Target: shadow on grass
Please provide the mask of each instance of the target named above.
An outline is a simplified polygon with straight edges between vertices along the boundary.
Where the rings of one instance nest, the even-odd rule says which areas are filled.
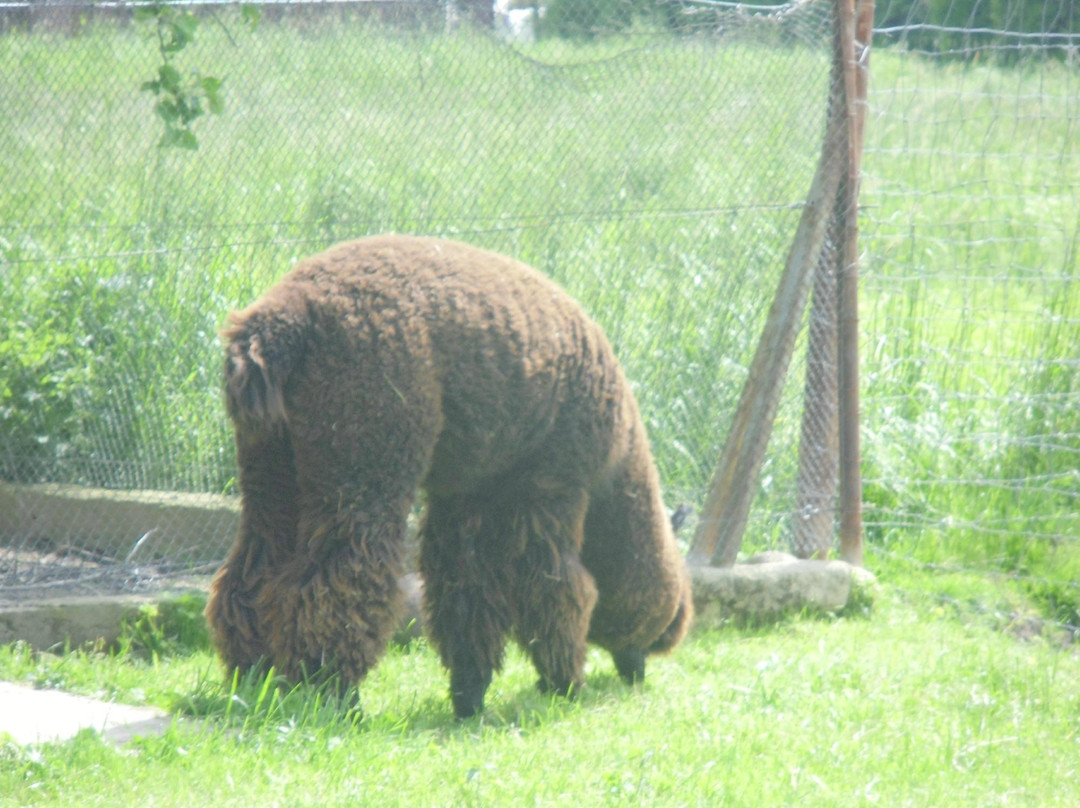
[[[533,731],[612,704],[626,703],[653,686],[652,675],[642,685],[628,687],[617,675],[606,653],[592,651],[586,686],[572,698],[540,692],[535,685],[536,674],[526,656],[517,649],[509,650],[504,671],[495,677],[484,711],[473,719],[456,720],[447,691],[448,678],[422,638],[412,638],[404,643],[392,643],[387,656],[364,682],[341,693],[336,680],[314,679],[299,683],[289,682],[275,672],[255,669],[226,678],[217,660],[203,671],[190,691],[177,693],[168,708],[184,721],[202,722],[209,733],[219,731],[253,737],[307,730],[321,734],[383,733],[389,736],[432,733],[444,739],[473,736],[484,733]],[[212,652],[202,619],[202,599],[188,597],[180,602],[163,605],[132,627],[122,649],[135,658]],[[851,606],[840,616],[810,611],[793,612],[776,619],[726,621],[697,630],[717,647],[748,639],[761,639],[798,630],[800,625],[840,619],[866,619],[869,605]]]
[[[273,671],[237,673],[228,682],[217,676],[221,668],[208,669],[190,693],[178,694],[169,709],[180,717],[204,722],[208,731],[223,731],[243,736],[299,730],[327,733],[381,733],[389,736],[435,734],[444,739],[475,736],[489,732],[532,731],[607,704],[632,699],[650,684],[626,686],[613,670],[598,670],[590,674],[586,686],[571,698],[542,692],[531,682],[534,675],[526,659],[511,653],[510,670],[496,676],[483,711],[470,719],[456,720],[447,692],[445,672],[415,680],[371,682],[370,679],[339,694],[336,680],[290,683]],[[425,653],[417,648],[397,648],[396,653],[407,657]],[[365,701],[373,706],[366,710]]]

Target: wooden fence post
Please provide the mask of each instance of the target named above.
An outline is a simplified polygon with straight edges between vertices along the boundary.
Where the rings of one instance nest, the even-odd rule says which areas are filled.
[[[841,256],[842,268],[838,278],[838,345],[840,488],[840,542],[842,559],[858,566],[863,565],[862,530],[862,500],[859,397],[858,306],[858,212],[862,154],[865,125],[869,62],[875,0],[841,0],[845,22],[840,28],[844,57],[844,91],[848,122],[847,172],[844,183],[844,231]]]
[[[836,248],[840,268],[836,281],[837,308],[836,377],[840,392],[836,407],[838,430],[842,558],[861,565],[861,485],[858,432],[857,203],[867,80],[867,63],[873,16],[873,0],[853,0],[836,0],[833,57],[826,132],[819,162],[793,242],[701,513],[688,559],[691,564],[731,567],[737,557],[797,332],[805,309],[813,269],[821,263],[831,222],[840,238]]]
[[[819,161],[797,229],[728,434],[702,510],[688,558],[689,563],[731,567],[737,557],[779,399],[808,296],[812,268],[818,263],[844,168],[844,149],[847,123],[843,103],[842,65],[834,48],[834,56],[825,136]]]

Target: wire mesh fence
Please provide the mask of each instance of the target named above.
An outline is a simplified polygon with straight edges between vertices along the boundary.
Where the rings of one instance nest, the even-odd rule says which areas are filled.
[[[989,4],[976,5],[966,14],[959,3],[935,27],[919,21],[905,29],[888,10],[874,61],[862,195],[867,274],[861,309],[865,379],[863,394],[867,530],[879,550],[939,564],[1071,581],[1075,603],[1080,522],[1080,295],[1077,288],[1080,203],[1080,79],[1076,60],[1080,37],[1080,12],[1070,3],[1002,4],[995,19],[982,18]]]
[[[5,92],[0,102],[0,487],[0,586],[17,599],[64,580],[132,587],[220,561],[235,514],[233,449],[220,398],[218,329],[227,311],[250,302],[297,259],[340,240],[385,230],[450,236],[513,255],[557,278],[604,327],[632,380],[649,429],[670,505],[701,504],[812,177],[824,127],[829,73],[829,1],[752,5],[720,2],[409,2],[263,3],[254,29],[243,6],[205,3],[181,7],[198,21],[181,49],[164,50],[159,14],[137,16],[130,4],[9,3],[0,8],[0,63],[5,64]],[[863,408],[867,537],[878,551],[928,558],[945,543],[972,565],[1076,544],[1078,509],[1080,295],[1074,293],[1079,206],[1077,20],[1055,18],[1046,31],[968,30],[966,20],[923,21],[898,2],[879,6],[863,179]],[[804,369],[799,351],[779,409],[747,533],[748,548],[788,545],[794,513]],[[158,145],[184,123],[164,106],[162,63],[172,66],[205,112],[189,126],[196,150]],[[110,525],[62,503],[87,490],[128,516]],[[831,519],[832,502],[813,504]]]

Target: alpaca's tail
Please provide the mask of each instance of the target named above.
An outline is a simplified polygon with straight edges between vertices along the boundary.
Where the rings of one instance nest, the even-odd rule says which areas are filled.
[[[221,332],[226,352],[224,375],[227,412],[236,424],[255,428],[271,428],[284,425],[287,420],[284,390],[288,377],[304,358],[311,321],[305,305],[299,300],[291,301],[287,299],[272,302],[267,298],[242,311],[231,314],[227,325]]]

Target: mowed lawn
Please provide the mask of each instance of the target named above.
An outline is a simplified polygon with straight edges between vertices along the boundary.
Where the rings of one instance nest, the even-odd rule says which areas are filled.
[[[1075,806],[1080,798],[1080,654],[1060,633],[1006,620],[886,583],[871,612],[828,618],[793,618],[771,627],[700,626],[671,657],[651,661],[645,686],[633,691],[619,682],[606,655],[592,652],[588,685],[575,702],[540,695],[527,659],[515,650],[493,685],[484,716],[459,723],[452,718],[446,678],[432,650],[421,640],[392,650],[359,689],[359,707],[350,710],[305,687],[283,692],[261,681],[226,685],[214,656],[199,642],[168,641],[172,628],[165,623],[155,642],[135,641],[112,653],[34,654],[22,647],[0,648],[0,678],[129,702],[154,704],[177,712],[171,730],[115,749],[88,732],[67,743],[31,748],[0,744],[0,802],[6,805],[394,805],[409,806],[480,805],[861,806]]]

